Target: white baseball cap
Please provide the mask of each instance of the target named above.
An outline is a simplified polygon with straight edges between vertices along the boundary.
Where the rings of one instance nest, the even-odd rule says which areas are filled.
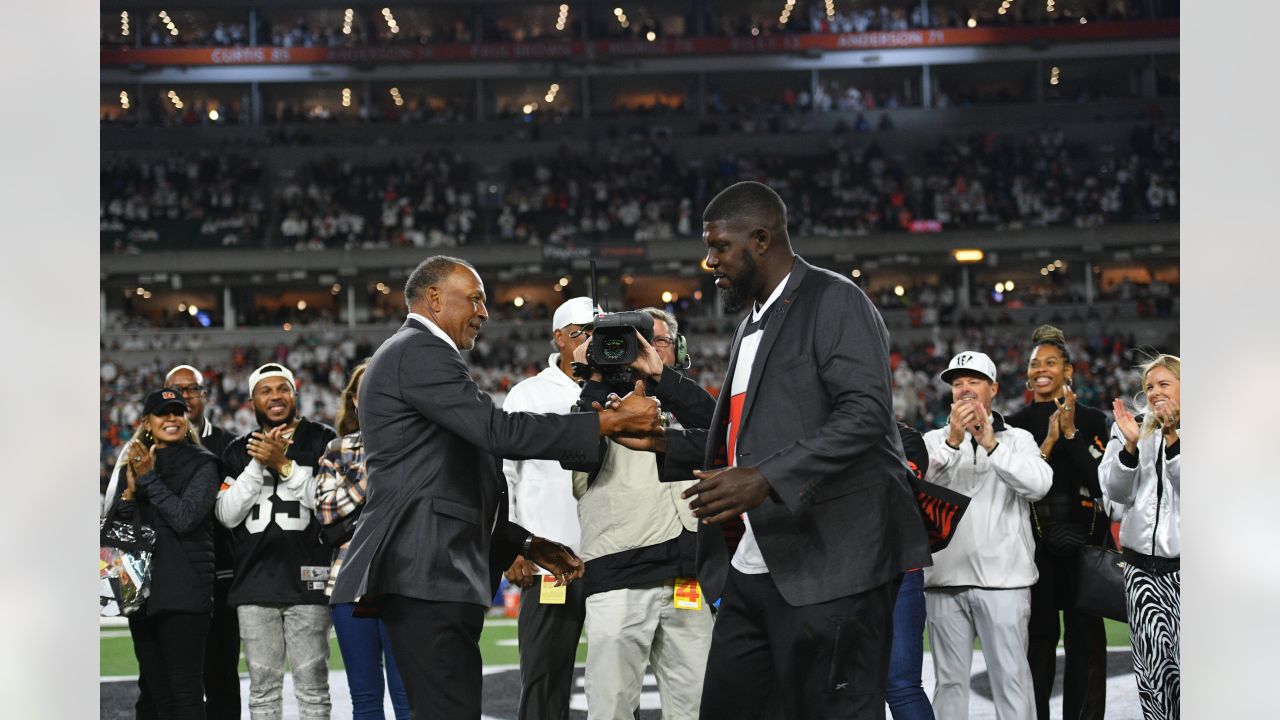
[[[559,306],[553,314],[553,331],[561,329],[570,324],[585,325],[592,323],[596,316],[598,310],[590,297],[582,296],[569,299]]]
[[[248,383],[249,393],[252,394],[256,386],[261,380],[273,377],[281,377],[286,379],[296,393],[296,383],[293,375],[291,371],[283,365],[276,363],[267,363],[256,369],[249,377]]]
[[[939,376],[942,381],[949,384],[956,374],[963,372],[971,372],[984,376],[994,383],[998,382],[996,365],[985,353],[974,351],[963,351],[954,356],[951,360],[946,370],[942,371]]]

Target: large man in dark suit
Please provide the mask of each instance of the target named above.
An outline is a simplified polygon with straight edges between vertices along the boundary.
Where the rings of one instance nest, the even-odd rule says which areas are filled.
[[[722,191],[703,212],[706,260],[730,312],[752,304],[734,339],[729,367],[710,430],[700,482],[685,492],[702,523],[698,536],[698,577],[709,600],[722,597],[704,683],[701,718],[757,718],[772,697],[785,718],[882,718],[895,598],[903,571],[931,564],[925,533],[907,479],[908,470],[892,410],[888,335],[880,315],[862,291],[847,278],[813,266],[794,255],[787,233],[785,205],[775,192],[760,183],[741,182]]]
[[[565,546],[535,536],[507,520],[506,487],[497,457],[585,461],[597,458],[600,435],[657,433],[660,429],[656,402],[639,390],[602,412],[565,415],[502,412],[473,382],[458,352],[471,349],[487,315],[483,283],[474,269],[463,260],[436,255],[419,265],[406,282],[407,323],[374,353],[360,386],[359,411],[365,445],[369,495],[332,593],[332,603],[357,602],[383,617],[415,717],[479,718],[482,663],[477,640],[499,576],[519,552],[567,582],[581,575],[582,562]]]

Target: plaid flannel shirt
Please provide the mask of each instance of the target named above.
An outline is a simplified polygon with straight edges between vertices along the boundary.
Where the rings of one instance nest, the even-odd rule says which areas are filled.
[[[365,502],[367,490],[367,478],[364,465],[364,448],[361,435],[359,431],[332,440],[320,461],[317,487],[316,512],[320,523],[326,525],[333,523],[357,510]],[[335,553],[325,591],[327,595],[331,594],[338,572],[347,552],[349,543],[344,543]]]

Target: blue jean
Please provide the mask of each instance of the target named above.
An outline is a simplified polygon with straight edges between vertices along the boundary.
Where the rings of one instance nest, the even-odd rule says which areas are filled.
[[[926,614],[922,571],[917,570],[904,573],[894,609],[893,622],[893,636],[886,694],[886,700],[894,720],[934,720],[934,713],[922,686],[923,636]]]
[[[353,720],[384,720],[383,705],[384,687],[389,688],[396,720],[410,720],[410,711],[408,698],[393,656],[385,625],[376,618],[353,618],[354,603],[343,603],[332,607],[333,622],[343,660],[353,706]],[[386,663],[386,682],[384,686],[383,657]]]

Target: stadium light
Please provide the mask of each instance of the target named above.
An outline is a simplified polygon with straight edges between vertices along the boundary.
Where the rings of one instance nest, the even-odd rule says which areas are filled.
[[[899,297],[905,296],[905,289],[901,284],[894,286],[894,294]]]
[[[974,28],[977,26],[977,22],[976,18],[970,17],[966,23],[968,28]]]
[[[670,304],[676,299],[676,295],[670,291],[664,291],[661,296],[662,302],[665,304]]]
[[[211,121],[217,121],[220,116],[216,109],[212,109],[208,111],[208,116]]]
[[[1015,289],[1015,285],[1014,281],[1010,279],[1005,282],[1005,289],[1010,292]]]
[[[129,16],[127,11],[121,11],[121,36],[127,36],[130,34],[129,21]]]
[[[197,315],[199,311],[198,307],[195,305],[189,305],[187,308],[187,313],[193,317]]]
[[[513,305],[517,308],[521,308],[525,303],[524,297],[517,296],[513,301]]]
[[[856,279],[861,277],[862,273],[861,269],[856,268],[851,271],[851,277]]]
[[[964,263],[974,263],[979,262],[984,259],[985,255],[983,251],[979,249],[958,249],[953,251],[953,257],[957,262]]]

